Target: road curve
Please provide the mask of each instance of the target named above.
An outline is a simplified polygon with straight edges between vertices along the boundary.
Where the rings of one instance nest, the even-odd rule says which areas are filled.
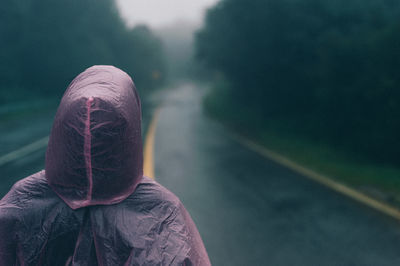
[[[245,148],[236,142],[224,128],[207,118],[202,111],[201,100],[204,93],[203,89],[193,84],[184,84],[168,91],[160,111],[155,140],[155,179],[177,194],[190,212],[198,227],[210,256],[213,265],[400,265],[400,224],[395,220],[331,190],[269,160]]]

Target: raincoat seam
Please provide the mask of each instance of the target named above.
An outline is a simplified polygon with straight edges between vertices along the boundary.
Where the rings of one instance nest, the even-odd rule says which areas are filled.
[[[91,110],[91,105],[93,101],[93,100],[92,96],[87,100],[86,104],[87,114],[85,124],[84,146],[84,153],[86,169],[87,176],[89,185],[88,183],[87,201],[91,202],[92,198],[93,182],[92,176],[92,172],[91,151],[91,138],[90,123],[91,118],[90,114]]]

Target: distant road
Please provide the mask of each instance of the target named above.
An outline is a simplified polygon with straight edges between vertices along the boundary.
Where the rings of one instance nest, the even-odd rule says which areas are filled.
[[[201,233],[213,265],[372,265],[400,265],[400,223],[388,217],[303,177],[239,145],[230,135],[225,128],[205,117],[201,104],[203,90],[194,84],[186,84],[175,88],[166,93],[163,106],[160,111],[155,140],[155,178],[179,196],[193,217]]]

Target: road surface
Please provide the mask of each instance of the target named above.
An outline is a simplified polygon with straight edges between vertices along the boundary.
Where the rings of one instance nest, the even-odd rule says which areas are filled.
[[[29,152],[28,156],[24,156],[25,152],[19,152],[21,148],[26,147],[48,136],[55,113],[55,108],[53,104],[50,107],[25,110],[9,113],[4,112],[0,114],[0,175],[1,179],[0,184],[0,198],[4,195],[17,180],[43,169],[44,163],[46,144],[41,141],[40,145],[35,147],[32,152]],[[18,159],[13,159],[8,155],[17,152]]]
[[[226,129],[205,116],[201,106],[203,90],[192,84],[186,84],[171,90],[166,94],[159,116],[155,140],[155,179],[178,195],[190,212],[198,227],[210,256],[211,262],[215,265],[387,265],[400,265],[400,223],[350,199],[334,192],[248,150],[235,141]]]
[[[191,214],[198,227],[210,256],[213,265],[352,265],[400,265],[400,223],[384,215],[311,181],[244,148],[232,138],[228,130],[205,116],[200,103],[205,90],[189,82],[158,94],[158,100],[162,102],[159,115],[154,146],[155,176],[156,180],[178,195]],[[48,135],[54,114],[54,110],[44,113],[32,114],[24,119],[1,121],[0,157],[7,153]],[[28,155],[0,166],[1,179],[0,186],[0,197],[4,195],[15,181],[43,168],[45,146]],[[144,112],[146,123],[151,113],[147,108]]]

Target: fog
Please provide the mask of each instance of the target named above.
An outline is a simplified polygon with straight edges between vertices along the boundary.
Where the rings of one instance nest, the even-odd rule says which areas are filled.
[[[179,0],[159,1],[157,0],[117,0],[117,4],[120,10],[122,16],[126,21],[128,25],[133,26],[139,24],[146,24],[154,28],[160,28],[177,21],[188,21],[192,23],[200,24],[206,9],[216,3],[218,0],[197,0],[195,1]]]

